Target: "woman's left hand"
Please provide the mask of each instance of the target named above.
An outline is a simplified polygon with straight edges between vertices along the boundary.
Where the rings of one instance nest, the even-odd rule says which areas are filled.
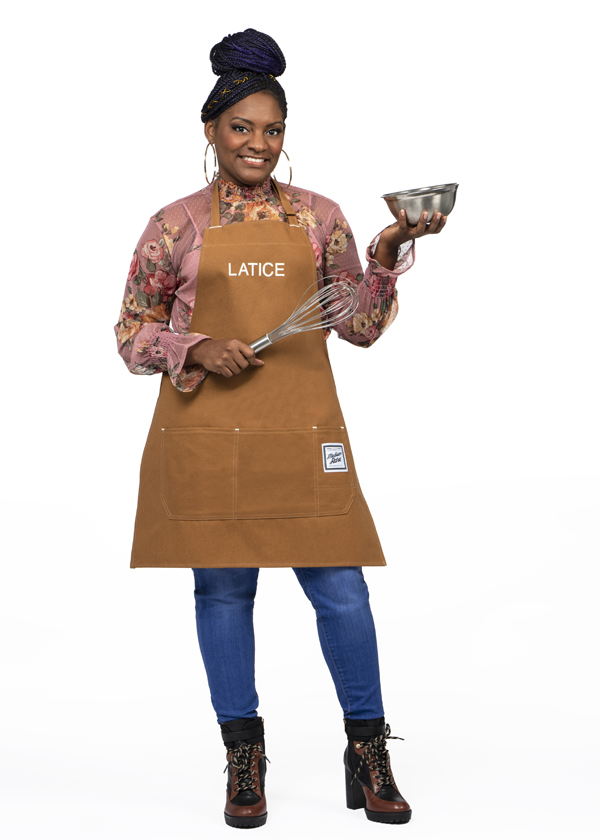
[[[400,245],[413,239],[419,238],[425,235],[440,233],[447,221],[447,216],[436,212],[428,226],[427,222],[428,213],[424,210],[417,225],[413,226],[408,225],[405,210],[401,210],[398,221],[382,231],[374,256],[377,261],[386,268],[393,270],[395,266]]]

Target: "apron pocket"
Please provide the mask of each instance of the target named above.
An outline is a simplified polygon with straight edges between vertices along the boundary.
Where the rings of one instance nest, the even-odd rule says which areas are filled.
[[[276,430],[241,430],[239,434],[236,506],[236,518],[270,518],[305,517],[316,515],[313,434],[312,429],[280,429]]]
[[[240,430],[237,459],[235,519],[263,519],[336,515],[348,512],[354,498],[353,465],[348,464],[346,470],[326,470],[323,459],[323,444],[331,446],[324,451],[334,454],[349,452],[347,433],[339,427],[313,427],[301,429],[284,429]]]
[[[160,478],[162,503],[169,518],[187,520],[234,519],[234,486],[236,434],[234,430],[195,428],[162,429]]]
[[[346,432],[338,426],[297,429],[248,429],[232,430],[203,428],[163,429],[161,452],[161,492],[163,504],[170,519],[205,520],[214,519],[272,519],[334,515],[346,513],[350,509],[355,493],[354,475]]]
[[[344,514],[348,512],[355,495],[355,471],[347,433],[344,427],[319,427],[314,429],[315,449],[315,484],[317,496],[317,508],[319,516]]]

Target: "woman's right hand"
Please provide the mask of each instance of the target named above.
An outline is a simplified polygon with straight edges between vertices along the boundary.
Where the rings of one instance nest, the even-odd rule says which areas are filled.
[[[238,339],[225,339],[221,340],[205,339],[189,348],[184,362],[184,366],[199,364],[203,365],[206,370],[228,377],[238,374],[250,365],[260,366],[265,363],[256,357],[254,350],[248,345]]]

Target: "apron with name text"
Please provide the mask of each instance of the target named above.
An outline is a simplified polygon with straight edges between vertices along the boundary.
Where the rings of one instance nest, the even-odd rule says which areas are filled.
[[[322,329],[284,338],[260,353],[265,366],[250,367],[229,379],[210,372],[195,390],[183,393],[173,387],[167,374],[163,373],[155,412],[142,459],[131,567],[274,567],[386,565],[377,533],[357,478],[348,436],[336,391]],[[299,225],[287,197],[273,181],[288,220],[247,221],[220,226],[218,182],[213,185],[210,228],[205,229],[198,270],[196,299],[190,329],[217,338],[235,338],[249,343],[285,322],[310,284],[309,295],[318,290],[314,253],[305,229]]]

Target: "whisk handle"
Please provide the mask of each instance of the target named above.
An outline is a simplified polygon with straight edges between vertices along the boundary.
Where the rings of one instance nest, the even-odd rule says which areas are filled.
[[[273,342],[270,338],[268,334],[266,334],[248,345],[257,353],[269,346],[271,346]]]

